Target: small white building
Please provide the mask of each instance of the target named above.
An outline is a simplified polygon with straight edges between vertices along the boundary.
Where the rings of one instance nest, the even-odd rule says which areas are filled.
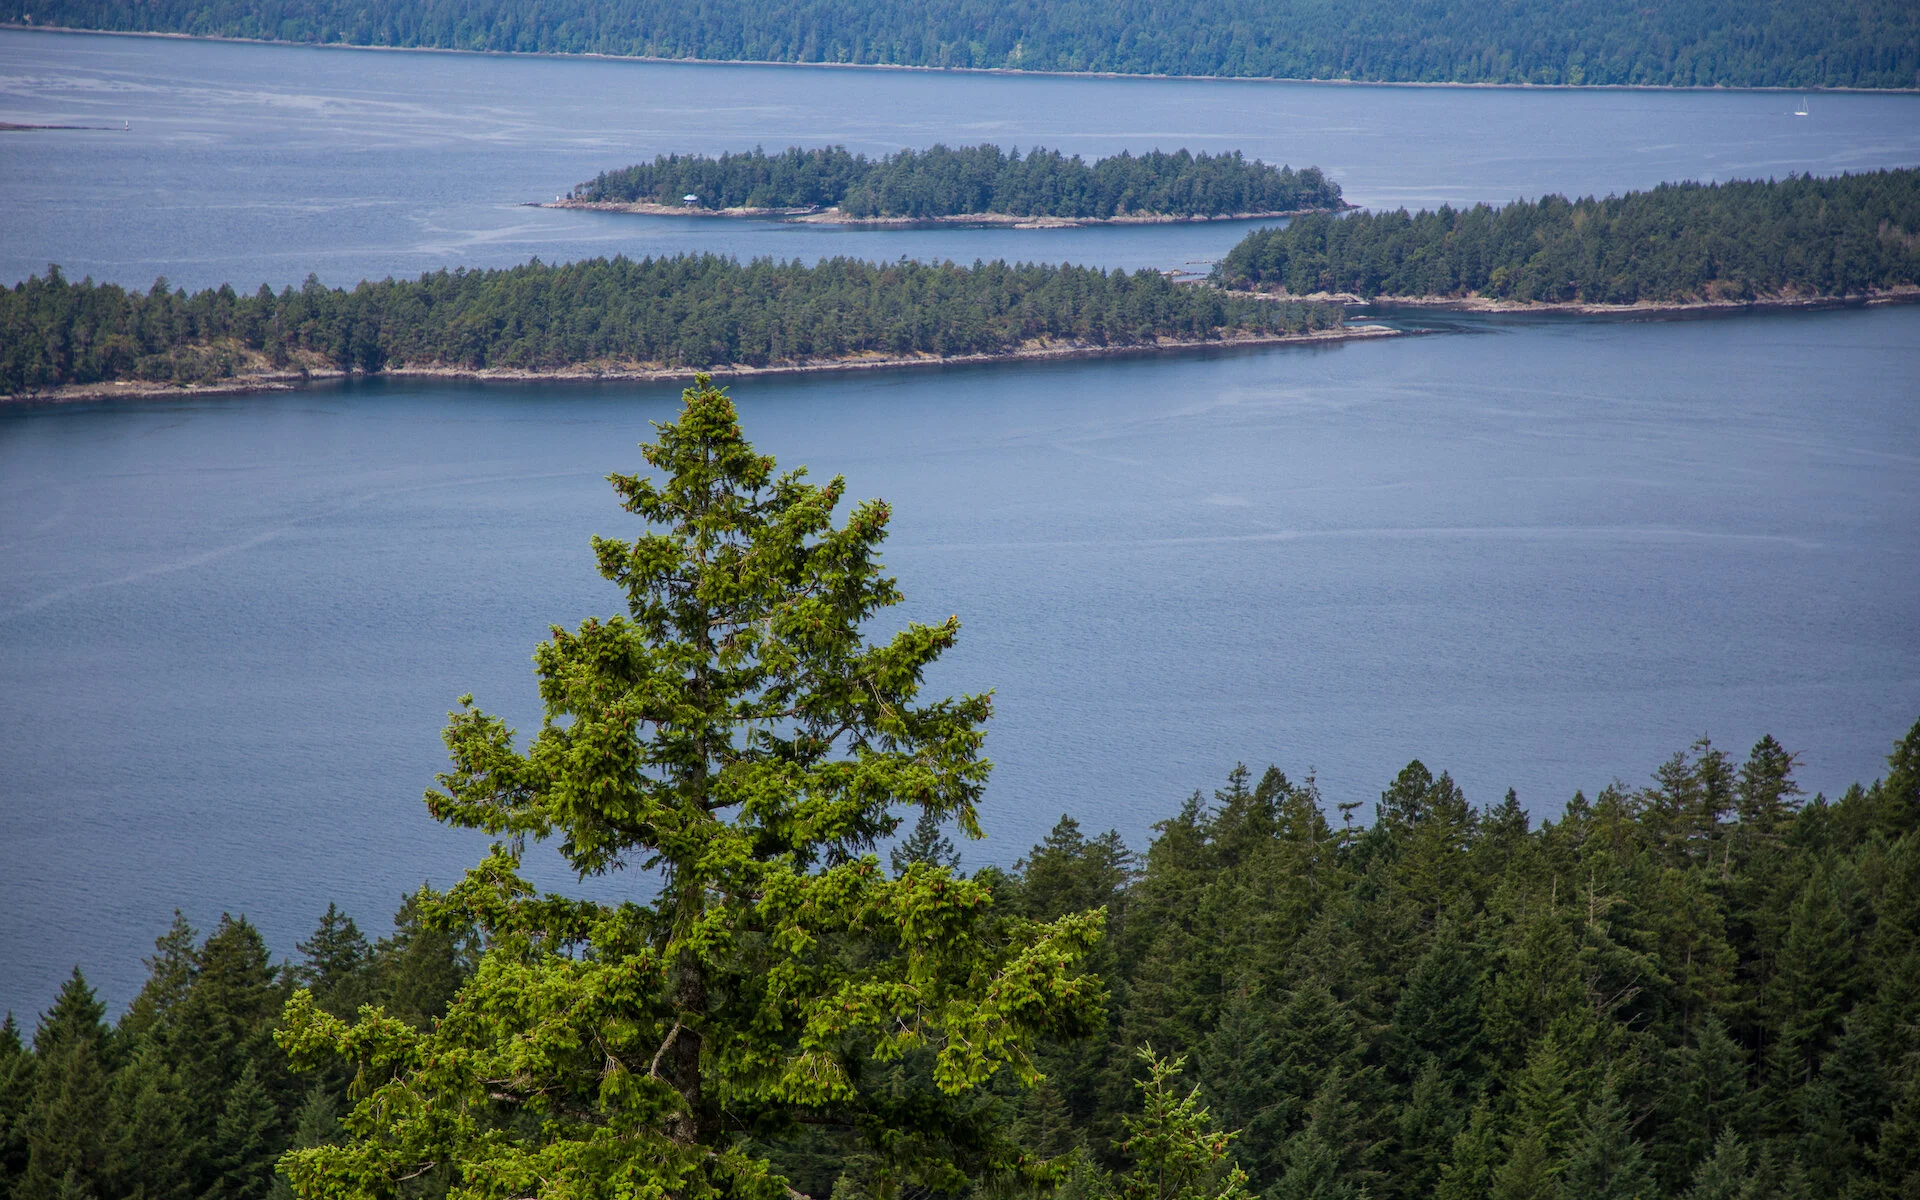
[[[697,195],[689,193],[683,196],[682,201],[684,205],[692,206],[697,204],[699,200]]]

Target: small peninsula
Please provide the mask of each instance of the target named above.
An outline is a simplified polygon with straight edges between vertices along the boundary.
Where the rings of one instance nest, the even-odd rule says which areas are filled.
[[[1793,175],[1781,180],[1670,184],[1606,199],[1551,197],[1505,205],[1301,217],[1284,228],[1258,230],[1237,244],[1215,268],[1211,281],[1229,290],[1295,297],[1484,310],[1551,307],[1590,314],[1768,307],[1819,307],[1844,302],[1899,302],[1920,299],[1920,170],[1900,169],[1822,178]]]
[[[719,216],[899,227],[929,224],[991,224],[1032,227],[1269,218],[1344,209],[1341,189],[1317,168],[1277,167],[1233,153],[1152,152],[1136,156],[1127,152],[1091,162],[1038,147],[1026,153],[986,145],[905,150],[873,160],[839,146],[707,155],[660,155],[652,162],[603,173],[546,206],[665,215]]]
[[[307,379],[354,374],[491,379],[651,379],[842,370],[1193,350],[1198,348],[1391,336],[1380,326],[1349,326],[1341,306],[1231,296],[1213,287],[1178,283],[1157,272],[991,262],[970,267],[832,259],[813,266],[700,255],[653,259],[596,259],[559,266],[534,262],[506,270],[435,272],[415,280],[363,282],[350,290],[325,287],[311,277],[302,288],[241,294],[229,286],[189,294],[160,280],[147,292],[66,280],[56,268],[0,292],[0,397],[35,401],[163,394],[277,390]]]

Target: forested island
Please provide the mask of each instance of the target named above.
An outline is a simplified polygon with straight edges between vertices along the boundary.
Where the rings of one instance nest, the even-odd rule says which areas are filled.
[[[302,288],[241,294],[229,286],[189,294],[158,280],[147,292],[66,280],[55,267],[0,293],[0,396],[86,388],[113,395],[115,382],[243,387],[325,373],[509,374],[514,376],[641,377],[690,373],[694,369],[829,369],[1012,356],[1053,356],[1298,338],[1375,335],[1377,328],[1348,329],[1338,304],[1266,302],[1173,282],[1158,272],[992,262],[970,266],[830,259],[817,265],[696,255],[653,259],[597,259],[557,266],[538,262],[503,270],[435,272],[415,280],[363,282],[352,289],[326,288],[310,277]]]
[[[1213,280],[1223,286],[1296,295],[1345,294],[1366,299],[1455,300],[1583,305],[1688,305],[1894,296],[1920,286],[1920,170],[1901,169],[1819,178],[1795,175],[1778,181],[1670,184],[1624,196],[1570,201],[1558,195],[1496,207],[1359,213],[1344,217],[1305,216],[1282,228],[1259,230],[1238,243],[1214,269]]]
[[[1233,768],[1221,789],[1171,809],[1141,853],[1068,817],[1011,868],[964,869],[948,830],[978,833],[988,695],[922,700],[921,673],[958,639],[957,618],[866,642],[867,619],[902,599],[876,558],[892,513],[753,452],[727,396],[700,380],[645,454],[647,473],[610,476],[636,536],[592,541],[601,574],[625,594],[625,615],[553,631],[534,653],[546,719],[528,740],[463,698],[444,732],[451,763],[425,799],[437,819],[494,836],[494,849],[455,887],[412,895],[377,943],[333,906],[283,964],[244,918],[224,918],[204,937],[178,918],[157,941],[147,984],[112,1024],[78,969],[30,1033],[10,1016],[0,1030],[0,1193],[22,1200],[301,1196],[980,1198],[1103,1200],[1788,1200],[1900,1200],[1920,1189],[1920,721],[1895,743],[1883,778],[1834,798],[1801,793],[1791,751],[1767,737],[1737,758],[1701,739],[1634,786],[1612,784],[1535,824],[1514,794],[1476,806],[1446,774],[1409,762],[1372,805],[1327,809],[1312,779]],[[520,873],[522,847],[549,838],[582,876],[647,871],[617,904],[538,893]]]
[[[1650,6],[1627,0],[1453,0],[1447,4],[1353,3],[1273,4],[1249,0],[1172,7],[1143,0],[765,0],[670,0],[642,7],[605,0],[548,0],[534,8],[498,0],[410,0],[382,6],[335,0],[47,0],[12,5],[8,20],[38,26],[330,44],[698,59],[1104,73],[1371,81],[1570,85],[1920,88],[1920,10],[1904,0],[1682,0]]]
[[[1238,152],[1218,154],[1156,151],[1138,156],[1126,152],[1093,162],[1036,147],[1023,154],[984,144],[954,149],[941,144],[922,151],[909,149],[874,159],[836,147],[719,155],[660,155],[651,163],[603,173],[575,189],[569,204],[643,206],[654,212],[798,211],[829,219],[881,221],[1033,217],[1075,222],[1278,215],[1346,207],[1339,187],[1315,167],[1299,171],[1247,160]]]

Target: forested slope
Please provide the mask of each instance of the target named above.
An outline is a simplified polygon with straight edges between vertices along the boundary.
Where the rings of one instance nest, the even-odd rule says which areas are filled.
[[[943,356],[1008,352],[1042,338],[1092,346],[1127,346],[1169,339],[1201,341],[1229,334],[1295,333],[1339,326],[1345,314],[1337,305],[1272,303],[1230,298],[1213,289],[1175,284],[1157,272],[995,263],[966,267],[831,259],[814,266],[704,255],[640,260],[598,259],[554,267],[537,262],[506,270],[438,272],[407,281],[363,282],[351,290],[326,288],[310,278],[304,288],[242,295],[227,286],[190,295],[158,281],[146,292],[65,280],[55,269],[0,292],[0,393],[124,379],[201,382],[308,363],[369,373],[400,366],[545,371],[587,366],[683,368],[828,362],[856,354]]]
[[[1040,1155],[1069,1156],[1064,1196],[1100,1195],[1144,1044],[1183,1055],[1217,1126],[1244,1131],[1230,1144],[1254,1191],[1281,1200],[1346,1197],[1476,1199],[1896,1200],[1920,1189],[1920,723],[1896,744],[1884,779],[1834,799],[1800,795],[1787,750],[1766,738],[1742,762],[1704,743],[1662,765],[1644,786],[1575,796],[1558,818],[1534,828],[1513,797],[1476,809],[1447,776],[1413,762],[1386,788],[1368,824],[1330,823],[1312,784],[1236,770],[1209,801],[1196,796],[1161,824],[1143,855],[1066,819],[1012,871],[980,870],[1001,909],[1038,920],[1105,906],[1108,935],[1093,961],[1110,994],[1102,1033],[1045,1051],[1039,1090],[1001,1095],[990,1114]],[[410,1026],[432,1022],[477,961],[470,931],[428,929],[408,901],[390,937],[375,944],[332,909],[284,968],[244,920],[225,920],[204,940],[179,921],[159,940],[146,989],[112,1024],[78,973],[36,1028],[0,1027],[0,1193],[20,1198],[264,1195],[279,1151],[339,1139],[350,1079],[342,1070],[295,1075],[271,1036],[292,986],[309,986],[322,1010],[344,1016],[371,1002]],[[809,1196],[865,1196],[864,1165],[844,1130],[804,1127],[761,1143]],[[953,863],[952,843],[925,822],[894,854],[894,867]]]
[[[1482,297],[1504,300],[1619,304],[1855,295],[1920,283],[1920,170],[1906,169],[1821,178],[1791,176],[1779,181],[1669,184],[1624,196],[1571,201],[1559,196],[1501,206],[1300,217],[1284,227],[1257,231],[1235,246],[1215,269],[1214,280],[1235,288],[1411,297]]]
[[[1105,904],[1111,932],[1101,969],[1114,993],[1105,1042],[1061,1048],[1047,1064],[1049,1084],[1021,1113],[1034,1145],[1109,1154],[1137,1045],[1182,1049],[1219,1125],[1246,1131],[1233,1145],[1256,1190],[1277,1200],[1366,1195],[1392,1200],[1908,1197],[1920,1186],[1920,723],[1897,744],[1884,780],[1836,798],[1804,797],[1792,781],[1792,755],[1765,738],[1742,761],[1703,742],[1662,765],[1644,785],[1575,796],[1556,819],[1533,827],[1513,796],[1476,809],[1447,776],[1413,762],[1385,790],[1367,827],[1330,824],[1311,784],[1238,772],[1207,802],[1196,795],[1135,860],[1112,834],[1090,839],[1067,820],[1019,866],[1004,895],[1035,917]]]
[[[1315,167],[1299,171],[1246,160],[1240,153],[1125,153],[1092,162],[1035,147],[1024,155],[992,145],[953,148],[938,144],[924,151],[905,150],[873,160],[838,147],[704,156],[661,155],[651,163],[603,173],[575,190],[580,200],[681,205],[686,195],[695,195],[700,209],[838,206],[847,216],[920,218],[982,213],[1100,219],[1133,214],[1215,216],[1342,207],[1340,188]]]
[[[535,7],[494,0],[414,0],[378,5],[352,0],[50,0],[32,5],[19,0],[10,17],[41,25],[326,43],[716,59],[1252,77],[1496,83],[1912,88],[1920,85],[1920,11],[1905,0],[1683,0],[1653,6],[1622,0],[1420,0],[1416,3],[1247,0],[1171,6],[1140,0],[940,0],[917,4],[875,0],[678,0],[640,6],[605,0],[545,0]]]

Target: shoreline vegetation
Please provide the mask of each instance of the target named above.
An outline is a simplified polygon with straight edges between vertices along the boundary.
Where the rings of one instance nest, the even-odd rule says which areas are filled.
[[[1340,187],[1317,168],[1294,169],[1246,159],[1241,153],[1126,152],[1093,161],[1036,147],[1024,154],[989,144],[958,147],[937,144],[924,150],[907,149],[872,159],[839,146],[703,155],[658,155],[652,162],[601,172],[549,206],[611,205],[658,215],[673,214],[752,216],[867,224],[1056,222],[1061,224],[1122,223],[1347,209]]]
[[[1234,292],[1266,292],[1285,297],[1339,296],[1404,305],[1555,305],[1592,312],[1651,311],[1654,306],[1796,307],[1853,297],[1898,302],[1920,283],[1920,169],[1896,169],[1820,178],[1673,184],[1603,199],[1552,196],[1500,206],[1302,216],[1282,228],[1256,230],[1215,265],[1210,281]]]
[[[700,370],[848,368],[847,364],[986,361],[1295,338],[1343,331],[1346,314],[1341,306],[1236,298],[1212,288],[1177,283],[1157,272],[992,262],[969,267],[831,259],[814,266],[698,255],[655,259],[595,259],[554,267],[537,261],[505,270],[435,272],[410,281],[363,282],[351,290],[326,288],[311,276],[303,287],[241,295],[229,286],[188,294],[159,279],[147,292],[66,280],[56,267],[0,293],[0,394],[42,394],[127,381],[152,385],[271,386],[275,374],[425,372],[455,375],[674,378]]]
[[[1411,296],[1382,294],[1366,297],[1350,292],[1317,292],[1299,296],[1288,292],[1224,289],[1230,296],[1297,302],[1328,303],[1374,310],[1372,315],[1387,316],[1395,310],[1471,313],[1496,315],[1558,314],[1598,317],[1616,316],[1678,319],[1692,316],[1735,315],[1744,313],[1828,311],[1858,307],[1875,307],[1920,303],[1920,286],[1904,285],[1833,295],[1776,295],[1737,299],[1705,299],[1607,304],[1576,301],[1531,301],[1472,296]]]
[[[1096,70],[1072,71],[1023,68],[922,65],[898,63],[689,57],[580,51],[497,49],[233,36],[168,31],[94,28],[0,20],[0,30],[71,35],[139,38],[331,50],[625,62],[667,65],[805,68],[829,70],[944,73],[1075,79],[1140,80],[1242,84],[1309,84],[1336,87],[1437,88],[1539,91],[1756,92],[1811,94],[1920,94],[1920,76],[1913,85],[1880,87],[1832,84],[1628,83],[1501,81],[1407,80],[1340,77],[1212,75]]]
[[[631,202],[564,199],[533,203],[531,207],[665,217],[768,220],[876,229],[913,229],[942,227],[1003,227],[1015,229],[1045,229],[1102,226],[1149,225],[1286,219],[1329,210],[1320,208],[1202,214],[1129,213],[1107,217],[1033,216],[991,212],[970,212],[921,217],[899,216],[853,216],[838,207],[735,207],[712,209],[645,201]]]
[[[1006,351],[952,355],[892,355],[873,353],[765,365],[719,364],[702,367],[650,367],[638,364],[587,364],[550,370],[401,366],[384,368],[376,374],[390,378],[500,383],[683,382],[704,375],[722,381],[802,375],[934,367],[978,366],[1004,363],[1163,355],[1285,346],[1318,345],[1406,336],[1411,333],[1369,322],[1305,333],[1225,335],[1208,339],[1173,339],[1118,345],[1037,342]],[[217,381],[185,383],[121,380],[65,385],[40,391],[0,394],[0,405],[57,404],[119,399],[179,399],[292,391],[310,384],[347,380],[366,373],[331,366],[315,355],[311,364],[292,369],[245,371]]]
[[[1049,359],[1383,337],[1399,330],[1347,324],[1347,307],[1673,319],[1723,313],[1920,302],[1920,170],[1904,169],[1818,179],[1671,185],[1602,200],[1561,198],[1430,212],[1311,214],[1247,235],[1199,282],[1160,273],[1063,266],[827,260],[813,266],[702,255],[446,272],[329,290],[312,277],[300,288],[242,296],[228,285],[190,295],[159,280],[147,292],[66,280],[56,267],[0,293],[0,396],[26,401],[279,390],[309,379],[375,374],[484,380],[673,380],[705,371],[735,376]],[[777,168],[854,163],[844,152],[734,155],[731,183],[748,198],[781,182]],[[707,171],[716,159],[668,163]]]
[[[669,0],[641,11],[606,0],[557,0],[533,10],[496,0],[413,0],[377,8],[330,0],[252,4],[236,0],[51,0],[5,15],[22,28],[162,34],[317,45],[588,55],[649,60],[993,70],[1039,73],[1322,81],[1531,85],[1920,89],[1920,12],[1889,0],[1847,0],[1825,7],[1780,0],[1737,6],[1721,0],[1682,0],[1656,7],[1615,0],[1553,5],[1540,1],[1464,0],[1441,9],[1383,3],[1274,7],[1255,0],[1230,0],[1202,9],[1170,10],[1143,0],[1035,5],[1022,0],[934,0],[914,7],[882,0]]]

